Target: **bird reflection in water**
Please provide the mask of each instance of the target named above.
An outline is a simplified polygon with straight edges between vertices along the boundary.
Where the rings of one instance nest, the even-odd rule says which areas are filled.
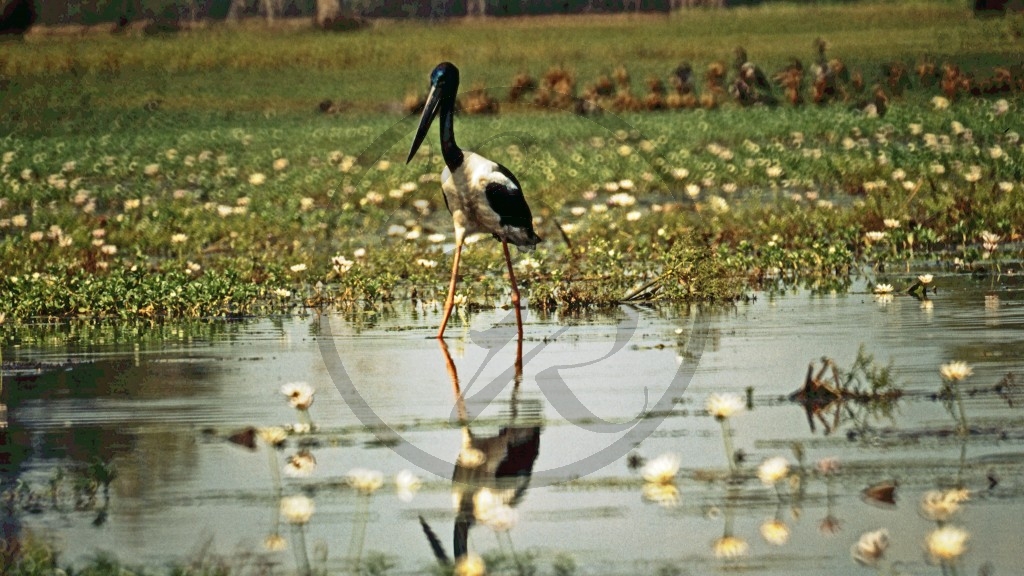
[[[516,524],[518,517],[516,508],[525,496],[539,451],[541,427],[539,416],[521,417],[519,396],[522,373],[522,339],[517,339],[514,383],[509,402],[510,410],[507,424],[501,427],[495,435],[485,436],[472,431],[455,364],[443,340],[438,340],[453,388],[455,406],[462,432],[462,442],[452,477],[453,504],[456,512],[453,535],[454,560],[457,564],[471,557],[468,545],[470,528],[478,524],[486,526],[498,533],[499,546],[503,547],[502,536],[506,539],[509,549],[517,563],[508,531]],[[421,517],[422,525],[437,558],[442,564],[450,564],[443,546]]]

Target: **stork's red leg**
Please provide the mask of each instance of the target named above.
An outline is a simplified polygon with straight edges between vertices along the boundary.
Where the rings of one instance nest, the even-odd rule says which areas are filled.
[[[456,367],[444,340],[440,339],[438,342],[443,354],[446,364],[447,371],[450,379],[455,400],[457,413],[459,418],[459,422],[464,425],[468,422],[468,418],[464,400],[461,389]]]
[[[507,264],[511,288],[511,297],[516,317],[518,337],[521,342],[523,335],[523,328],[521,314],[520,297],[513,269],[513,267],[507,243],[503,238],[502,242],[504,255]]]
[[[448,293],[446,298],[443,318],[437,334],[435,338],[443,339],[445,329],[453,309],[456,285],[463,241],[462,237],[457,237],[452,270]]]

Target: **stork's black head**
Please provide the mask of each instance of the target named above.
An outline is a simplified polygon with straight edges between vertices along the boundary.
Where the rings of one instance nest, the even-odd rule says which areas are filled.
[[[453,64],[449,62],[442,62],[435,67],[430,76],[431,84],[432,88],[457,89],[460,77],[458,68]]]
[[[449,112],[454,109],[454,101],[459,87],[459,70],[455,65],[449,62],[442,62],[433,69],[430,76],[431,87],[423,110],[418,129],[416,134],[407,159],[407,163],[412,159],[426,135],[432,122],[437,115],[442,105],[449,107]]]

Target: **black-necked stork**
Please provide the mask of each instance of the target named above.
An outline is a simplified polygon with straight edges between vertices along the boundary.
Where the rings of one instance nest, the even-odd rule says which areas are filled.
[[[436,337],[442,339],[452,311],[461,252],[466,235],[479,232],[489,233],[502,242],[511,285],[511,295],[520,340],[523,333],[519,295],[508,246],[509,242],[522,250],[531,250],[542,240],[533,230],[532,215],[517,178],[504,166],[471,152],[460,149],[454,138],[454,114],[459,83],[459,69],[447,61],[434,68],[430,76],[431,87],[407,161],[411,161],[426,135],[435,117],[441,115],[440,144],[446,167],[442,174],[442,188],[446,205],[452,215],[455,229],[455,251],[449,288],[445,303],[444,315]]]

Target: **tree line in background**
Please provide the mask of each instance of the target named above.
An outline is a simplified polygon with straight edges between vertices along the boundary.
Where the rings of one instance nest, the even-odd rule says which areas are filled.
[[[438,18],[469,16],[518,16],[523,15],[640,12],[665,12],[688,7],[725,7],[759,4],[768,0],[64,0],[0,0],[0,35],[21,35],[34,24],[53,25],[92,25],[111,24],[116,29],[141,21],[154,21],[171,24],[216,20],[230,21],[245,18],[263,18],[271,22],[278,18],[310,18],[322,27],[343,29],[357,25],[360,18]],[[1023,9],[1024,0],[970,0],[975,12],[1001,12]],[[792,3],[819,4],[853,2],[858,0],[788,0]]]
[[[26,16],[31,12],[34,23],[49,25],[71,24],[88,25],[154,19],[188,21],[251,18],[311,18],[322,20],[328,15],[344,13],[370,18],[437,18],[473,15],[519,15],[565,13],[640,11],[664,11],[687,6],[716,6],[758,3],[762,0],[417,0],[69,0],[64,2],[43,0],[0,0],[5,20],[17,20],[19,24],[26,25]]]

